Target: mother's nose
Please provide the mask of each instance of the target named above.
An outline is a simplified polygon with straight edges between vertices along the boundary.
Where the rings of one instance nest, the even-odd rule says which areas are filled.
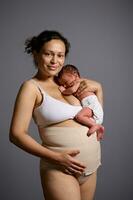
[[[51,59],[51,63],[56,63],[57,61],[57,56],[55,55],[53,55]]]

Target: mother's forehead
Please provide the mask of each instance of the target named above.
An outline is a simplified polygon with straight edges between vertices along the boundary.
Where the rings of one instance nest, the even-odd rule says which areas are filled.
[[[60,48],[65,49],[65,45],[63,41],[55,39],[53,40],[51,40],[45,43],[44,44],[42,48],[51,48],[49,47]]]

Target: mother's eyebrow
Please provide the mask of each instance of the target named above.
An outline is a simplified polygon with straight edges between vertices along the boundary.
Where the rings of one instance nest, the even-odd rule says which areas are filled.
[[[48,52],[46,51],[53,53],[58,53],[65,54],[65,52],[58,52],[50,50],[44,50],[44,52]]]

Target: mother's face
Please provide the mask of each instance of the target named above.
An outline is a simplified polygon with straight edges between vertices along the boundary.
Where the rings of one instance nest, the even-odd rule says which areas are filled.
[[[36,60],[38,70],[43,74],[41,75],[49,76],[53,76],[57,74],[61,69],[64,64],[65,58],[65,52],[66,50],[65,45],[62,41],[57,39],[54,39],[44,44],[40,52],[35,54],[35,62]]]

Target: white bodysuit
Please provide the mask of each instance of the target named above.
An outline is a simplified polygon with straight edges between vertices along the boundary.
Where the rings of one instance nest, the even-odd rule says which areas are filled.
[[[81,103],[83,107],[89,107],[93,112],[93,117],[95,120],[97,124],[102,124],[103,122],[103,110],[101,104],[100,104],[96,95],[92,95],[88,96],[82,99]]]

